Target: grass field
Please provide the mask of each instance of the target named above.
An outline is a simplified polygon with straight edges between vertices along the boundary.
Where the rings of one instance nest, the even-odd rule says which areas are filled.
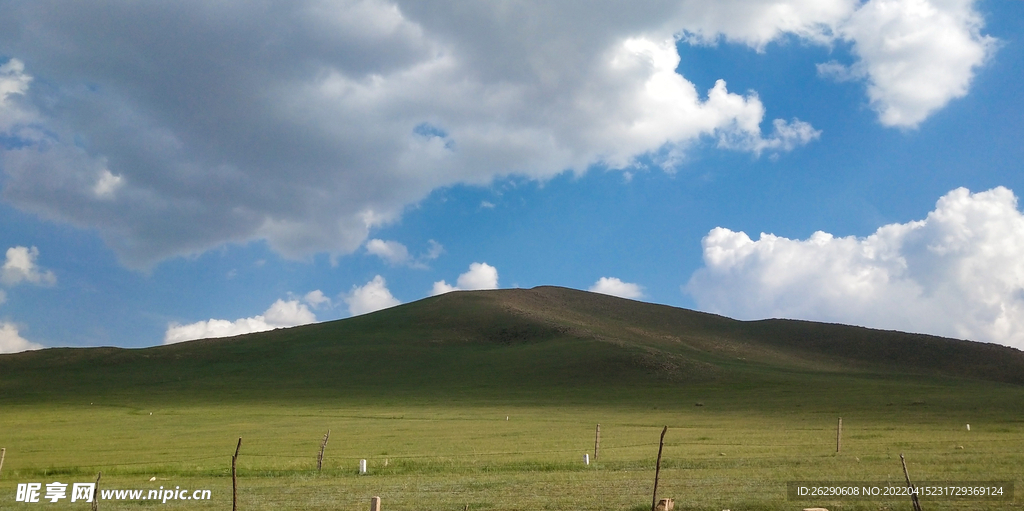
[[[952,482],[1010,480],[1023,489],[1020,469],[1024,464],[1024,392],[1018,388],[988,383],[930,380],[890,382],[834,377],[816,383],[816,392],[705,386],[618,390],[603,400],[599,393],[560,392],[479,399],[401,399],[388,403],[338,399],[296,402],[111,402],[5,405],[0,416],[0,439],[8,450],[0,483],[0,509],[85,509],[87,504],[14,503],[17,482],[90,482],[102,470],[101,489],[209,488],[212,501],[125,502],[103,501],[100,509],[174,508],[179,509],[229,509],[231,494],[230,461],[238,436],[243,438],[239,461],[240,509],[367,509],[371,496],[381,496],[386,510],[456,509],[649,509],[659,435],[662,425],[668,425],[658,496],[675,498],[677,509],[800,509],[814,505],[835,509],[910,509],[909,499],[881,501],[786,500],[787,480],[890,482],[904,485],[899,453],[905,453],[913,479]],[[922,499],[925,509],[1009,509],[1024,503],[1020,496],[1011,501],[960,503]],[[331,429],[323,473],[314,470],[319,441]],[[583,464],[583,453],[593,456],[595,425],[601,423],[600,457],[588,467]],[[837,417],[843,416],[843,450],[836,454],[835,429]],[[359,459],[368,459],[369,474],[357,475]],[[888,389],[900,393],[879,404],[877,397]]]
[[[909,497],[886,500],[787,499],[787,481],[905,483],[899,456],[905,454],[912,479],[948,483],[1011,481],[1016,492],[1012,500],[970,502],[921,498],[924,510],[1022,508],[1024,498],[1024,390],[1019,352],[935,338],[804,323],[743,323],[681,310],[556,291],[467,294],[420,302],[359,318],[220,341],[208,341],[140,350],[53,350],[0,357],[0,446],[7,449],[0,479],[0,509],[89,509],[86,503],[15,502],[18,483],[91,483],[101,471],[100,490],[210,489],[210,501],[102,500],[99,509],[230,509],[231,502],[230,462],[238,437],[243,439],[238,462],[239,510],[366,510],[372,496],[381,496],[384,510],[649,510],[660,431],[668,425],[658,494],[683,510],[794,510],[819,506],[834,510],[912,509]],[[323,472],[314,470],[320,440],[330,428]],[[582,454],[593,456],[596,424],[601,423],[601,455],[587,467]],[[836,453],[836,421],[843,417],[842,453]],[[368,460],[369,474],[357,474],[360,459]],[[551,296],[574,306],[554,305]]]

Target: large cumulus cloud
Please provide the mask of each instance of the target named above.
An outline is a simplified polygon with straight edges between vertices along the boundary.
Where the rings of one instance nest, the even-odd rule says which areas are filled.
[[[677,40],[706,45],[724,38],[760,49],[787,33],[819,45],[851,40],[856,62],[827,64],[826,72],[865,81],[883,123],[909,127],[966,90],[974,70],[992,50],[970,1],[909,0],[665,1],[630,4],[619,2],[391,2],[383,0],[309,0],[290,2],[64,2],[41,0],[0,4],[0,150],[5,200],[26,211],[97,230],[128,265],[142,267],[169,256],[200,252],[225,242],[264,239],[282,255],[299,258],[317,252],[344,254],[359,248],[373,228],[396,219],[403,209],[437,188],[455,183],[484,183],[513,172],[541,180],[566,170],[583,171],[591,165],[627,166],[644,154],[669,167],[694,143],[705,138],[726,148],[757,153],[789,150],[813,140],[819,132],[799,119],[766,119],[766,108],[754,93],[736,94],[721,80],[709,91],[699,91],[678,72]],[[900,47],[887,41],[915,41]]]
[[[878,112],[880,121],[885,125],[901,127],[914,127],[951,100],[966,95],[975,68],[985,61],[995,48],[996,40],[981,34],[982,18],[973,10],[974,0],[872,0],[866,3],[838,28],[843,38],[853,42],[858,61],[846,68],[831,61],[819,68],[827,74],[832,73],[841,78],[865,79],[868,85],[867,91],[871,105]]]
[[[885,225],[868,237],[838,237],[819,231],[806,240],[794,240],[763,233],[755,242],[744,233],[718,227],[703,239],[705,267],[697,271],[685,287],[703,309],[746,319],[781,317],[848,323],[994,342],[1024,349],[1024,216],[1017,208],[1017,200],[1012,191],[1001,187],[974,194],[961,187],[943,196],[924,220]]]

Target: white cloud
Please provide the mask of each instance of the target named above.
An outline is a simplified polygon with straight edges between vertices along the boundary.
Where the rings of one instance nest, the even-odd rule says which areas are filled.
[[[399,242],[393,241],[387,241],[379,239],[372,239],[366,243],[367,252],[371,254],[376,255],[392,265],[402,265],[407,263],[411,260],[411,256],[406,246]]]
[[[33,67],[17,76],[37,75],[53,86],[23,93],[44,134],[11,133],[27,144],[2,152],[6,199],[21,209],[99,231],[126,263],[141,267],[168,256],[200,252],[225,242],[265,239],[281,254],[298,258],[313,252],[350,253],[362,245],[370,229],[398,219],[403,209],[437,188],[457,183],[481,184],[514,172],[543,180],[569,169],[581,172],[596,162],[620,167],[647,153],[677,155],[703,137],[733,137],[748,142],[729,146],[758,152],[764,108],[756,96],[731,94],[722,83],[706,98],[678,73],[674,36],[696,19],[683,8],[661,6],[641,8],[614,3],[579,7],[543,4],[510,11],[486,2],[472,5],[369,0],[361,2],[297,2],[272,12],[237,3],[178,2],[136,8],[46,6],[46,2],[0,6],[0,48],[16,48]],[[520,12],[537,12],[536,23],[521,23]]]
[[[276,328],[294,326],[312,323],[317,321],[314,313],[311,312],[306,305],[302,304],[295,300],[284,301],[279,299],[263,314],[266,323]]]
[[[20,284],[24,282],[44,286],[50,286],[56,284],[56,278],[52,271],[40,269],[36,263],[39,253],[37,247],[30,247],[17,246],[9,248],[6,252],[6,259],[0,270],[0,283],[11,286]],[[0,321],[0,353],[14,353],[29,350],[43,349],[42,345],[28,341],[20,336],[18,328],[13,322]],[[7,293],[0,288],[0,304],[7,302]],[[2,108],[3,92],[3,84],[0,82],[0,108]],[[0,78],[2,78],[2,68],[0,68]]]
[[[824,71],[839,77],[862,77],[868,82],[868,96],[882,123],[889,126],[914,127],[951,100],[966,95],[976,68],[984,63],[996,48],[996,39],[981,34],[983,19],[974,9],[975,0],[869,0],[848,19],[837,27],[842,37],[853,42],[853,49],[859,60],[845,73],[836,68],[834,63],[828,64]]]
[[[457,279],[456,286],[449,285],[443,280],[435,282],[430,295],[434,296],[445,293],[458,290],[486,290],[498,288],[498,272],[496,268],[485,263],[473,262],[469,267],[468,271],[459,275]]]
[[[15,95],[22,96],[28,91],[32,78],[24,73],[24,63],[17,59],[10,59],[0,67],[0,133],[11,129],[16,125],[31,119],[20,105],[15,104]]]
[[[717,227],[703,239],[705,267],[695,272],[685,287],[702,309],[745,319],[781,317],[845,323],[994,342],[1024,349],[1024,216],[1017,208],[1017,200],[1011,190],[1001,187],[974,194],[961,187],[942,197],[924,220],[884,226],[868,237],[837,237],[818,231],[806,240],[793,240],[764,233],[754,242],[745,233]]]
[[[435,296],[458,290],[460,290],[456,287],[449,284],[444,280],[434,282],[430,295]]]
[[[332,302],[321,290],[315,290],[308,293],[303,297],[303,301],[315,309],[325,306],[329,307],[333,306]]]
[[[122,177],[113,175],[109,170],[105,169],[101,171],[101,172],[93,188],[93,192],[98,198],[105,199],[112,199],[115,193],[123,184]]]
[[[6,105],[8,101],[8,97],[16,94],[23,95],[28,89],[32,78],[24,73],[24,63],[16,59],[10,59],[4,65],[0,66],[0,106]]]
[[[816,64],[817,73],[822,77],[831,79],[838,82],[843,82],[856,80],[863,77],[858,75],[847,66],[841,64],[834,60],[828,62]]]
[[[589,288],[589,291],[599,293],[630,299],[638,299],[644,297],[643,288],[637,284],[624,282],[617,278],[613,277],[601,277],[596,283]]]
[[[42,345],[28,341],[20,336],[17,326],[13,323],[0,321],[0,354],[7,353],[15,353],[30,350],[44,349]]]
[[[443,246],[433,240],[429,240],[430,246],[426,252],[416,257],[413,256],[405,245],[396,241],[387,241],[379,239],[370,239],[365,246],[368,253],[378,256],[390,265],[395,266],[409,266],[415,268],[427,268],[426,262],[436,259],[443,251]]]
[[[439,243],[432,239],[428,240],[429,247],[426,253],[421,255],[420,259],[425,261],[434,260],[438,258],[444,251],[444,247]]]
[[[30,248],[21,246],[10,247],[6,252],[6,259],[0,271],[0,281],[7,285],[15,285],[25,282],[45,286],[50,286],[56,284],[56,277],[52,271],[46,270],[40,270],[36,263],[39,253],[38,249],[34,246]]]
[[[348,304],[350,315],[355,316],[373,312],[398,305],[402,303],[393,296],[386,286],[386,282],[384,278],[378,275],[361,287],[354,286],[350,293],[344,297],[344,301]]]
[[[808,123],[794,119],[793,122],[787,122],[777,118],[773,123],[773,131],[770,137],[766,139],[756,139],[749,149],[758,154],[764,151],[777,150],[789,151],[797,147],[808,143],[820,137],[821,131],[815,129]]]
[[[856,59],[849,72],[867,81],[871,100],[886,125],[911,126],[965,91],[976,68],[992,50],[991,40],[980,34],[981,20],[970,1],[751,0],[655,2],[525,2],[512,9],[500,2],[303,0],[266,8],[242,1],[141,3],[128,10],[117,3],[90,5],[43,0],[0,3],[0,53],[14,55],[0,70],[0,131],[20,143],[0,152],[6,202],[43,217],[97,230],[126,264],[142,268],[166,257],[201,252],[224,243],[264,239],[281,255],[300,258],[312,253],[349,254],[363,245],[372,229],[399,219],[404,209],[438,188],[460,183],[481,184],[512,174],[543,180],[568,170],[579,173],[596,164],[625,168],[647,155],[670,171],[693,145],[708,139],[721,147],[755,153],[787,151],[816,139],[818,131],[802,120],[772,119],[755,92],[735,94],[721,80],[705,94],[678,72],[677,40],[709,45],[723,39],[765,50],[770,42],[791,34],[813,44],[852,41]]]
[[[170,344],[197,339],[227,337],[313,323],[317,321],[315,314],[310,311],[306,305],[296,300],[285,301],[278,299],[262,314],[247,318],[243,318],[232,321],[219,319],[212,319],[184,325],[173,323],[169,324],[165,334],[163,344]]]

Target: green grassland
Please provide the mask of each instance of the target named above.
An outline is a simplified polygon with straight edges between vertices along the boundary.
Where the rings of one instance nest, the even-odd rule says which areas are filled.
[[[453,293],[357,318],[240,337],[145,349],[54,349],[0,357],[0,446],[8,449],[0,477],[0,509],[88,509],[88,503],[15,503],[17,483],[90,482],[102,471],[100,489],[210,489],[211,501],[102,501],[99,509],[228,509],[231,504],[230,459],[239,437],[239,509],[367,509],[371,496],[381,496],[384,510],[546,509],[649,510],[660,429],[668,425],[658,494],[676,500],[676,509],[799,509],[816,506],[847,510],[911,509],[910,500],[787,500],[787,481],[850,481],[903,483],[901,452],[915,481],[1013,481],[1017,493],[1024,492],[1024,364],[1019,351],[989,345],[833,325],[789,321],[739,322],[716,316],[556,288],[475,293]],[[1011,500],[962,502],[921,498],[923,509],[1020,509],[1024,495]],[[583,453],[593,455],[596,424],[602,424],[599,458],[584,466]],[[331,429],[322,473],[315,470],[320,440]],[[836,418],[843,417],[843,451],[836,453]],[[369,474],[357,474],[358,460],[368,459]]]

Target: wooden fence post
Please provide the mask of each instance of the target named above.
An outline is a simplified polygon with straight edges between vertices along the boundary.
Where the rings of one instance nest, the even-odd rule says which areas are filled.
[[[6,451],[6,448],[2,448],[1,450],[0,448],[0,475],[2,475],[2,469]]]
[[[840,417],[838,418],[837,433],[837,452],[838,454],[841,450],[841,445],[842,423],[842,418]]]
[[[912,502],[914,511],[921,511],[916,489],[912,484],[910,479],[905,460],[903,453],[900,454],[901,461],[907,484],[909,490],[911,494]]]
[[[322,466],[324,455],[324,451],[329,439],[330,430],[328,430],[323,439],[321,443],[318,457],[317,462],[317,468],[318,472],[322,471]]]
[[[598,423],[596,427],[595,446],[594,455],[594,459],[595,463],[598,460],[600,440],[600,424]]]
[[[660,465],[662,456],[662,452],[664,444],[664,438],[667,431],[667,426],[665,426],[661,434],[660,441],[659,450],[656,465],[656,474],[654,484],[654,493],[652,500],[651,511],[655,511],[657,503],[657,490],[658,482],[660,471]]]
[[[235,453],[232,457],[231,467],[232,471],[232,511],[237,511],[237,483],[236,464],[242,440],[240,436],[237,444]]]
[[[102,473],[103,472],[98,472],[95,484],[93,490],[93,496],[91,506],[92,511],[98,511],[98,502],[100,494],[99,491],[99,483]]]
[[[370,511],[381,511],[381,500],[379,496],[375,496],[371,498],[371,506]]]

